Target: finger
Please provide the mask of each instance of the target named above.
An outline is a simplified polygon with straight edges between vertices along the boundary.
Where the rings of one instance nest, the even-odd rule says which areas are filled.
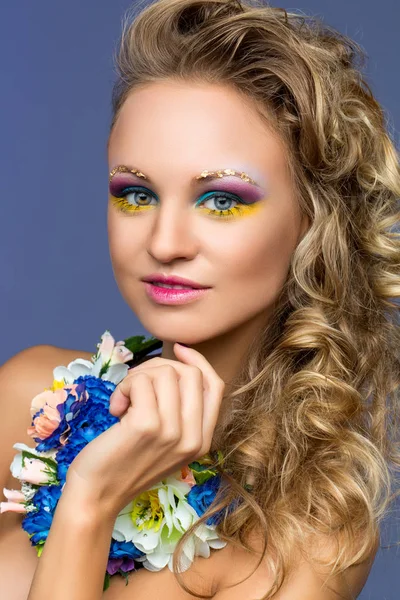
[[[160,418],[162,435],[164,441],[171,442],[177,442],[181,439],[182,433],[181,398],[182,398],[176,369],[169,365],[160,365],[157,370],[153,370],[149,375],[152,379]]]
[[[137,431],[149,432],[159,430],[161,423],[156,394],[153,384],[153,380],[151,375],[144,373],[140,373],[124,379],[118,386],[122,394],[129,397],[130,404],[127,411],[121,419],[121,423],[127,424],[128,427],[133,427]]]
[[[203,426],[202,430],[203,440],[203,446],[210,447],[214,430],[218,419],[225,387],[225,383],[218,375],[206,358],[199,352],[192,348],[181,346],[175,342],[173,350],[177,358],[187,365],[197,366],[203,373],[204,402],[203,413]]]
[[[203,443],[203,430],[204,394],[203,374],[201,370],[196,368],[187,370],[179,380],[179,384],[182,401],[181,402],[181,407],[182,429],[183,433],[182,440],[182,445],[185,450],[195,449],[196,453],[200,451]]]
[[[122,389],[119,384],[111,395],[109,402],[110,402],[109,409],[109,413],[116,417],[120,417],[129,409],[130,403],[129,395],[125,395],[122,393]],[[140,365],[138,365],[129,369],[126,376],[125,375],[124,381],[128,378],[133,374],[145,370],[141,367],[148,368],[155,367],[161,365],[156,361],[161,357],[154,357],[154,358]],[[154,359],[155,363],[151,362],[153,361]],[[163,364],[162,360],[160,364]],[[147,364],[152,363],[153,365]]]
[[[124,413],[127,411],[130,405],[130,400],[129,395],[127,396],[123,395],[121,389],[117,386],[113,392],[110,397],[109,411],[112,415],[116,417],[120,417]]]

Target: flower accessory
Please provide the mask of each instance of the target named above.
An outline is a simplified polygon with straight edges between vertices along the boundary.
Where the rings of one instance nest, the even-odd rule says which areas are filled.
[[[0,513],[11,511],[25,514],[22,525],[40,557],[47,538],[57,504],[65,484],[68,467],[80,451],[91,441],[119,420],[109,412],[109,399],[116,386],[127,374],[130,360],[134,364],[149,352],[163,344],[155,338],[145,340],[143,336],[135,336],[116,343],[110,332],[106,330],[91,361],[78,358],[65,366],[56,367],[53,372],[53,385],[33,398],[31,404],[32,423],[27,432],[37,444],[34,449],[20,442],[12,446],[19,451],[9,466],[13,476],[21,481],[21,490],[2,489],[8,502],[0,502]],[[103,590],[109,586],[110,576],[118,573],[127,579],[128,573],[142,567],[152,571],[162,570],[167,564],[171,572],[174,549],[185,531],[203,515],[214,499],[220,483],[220,476],[210,466],[213,462],[209,454],[175,472],[136,497],[117,515],[113,530]],[[210,557],[210,548],[219,549],[227,544],[217,536],[216,527],[221,516],[220,511],[198,527],[195,533],[184,546],[180,568],[181,572],[189,568],[195,555]],[[222,454],[218,452],[218,462],[222,462]]]

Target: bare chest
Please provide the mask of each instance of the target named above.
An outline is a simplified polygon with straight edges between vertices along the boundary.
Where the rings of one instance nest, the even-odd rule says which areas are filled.
[[[5,513],[0,516],[2,520],[0,528],[0,598],[10,600],[27,600],[30,588],[39,560],[36,550],[31,544],[27,533],[21,528],[22,515],[14,513]],[[106,594],[107,600],[118,600],[126,597],[125,590],[125,583],[121,577],[112,577],[109,589]]]
[[[21,527],[22,516],[15,513],[8,513],[1,516],[2,521],[0,531],[0,598],[10,600],[27,600],[30,588],[39,560],[35,548],[31,546],[28,535]],[[166,568],[165,572],[151,573],[143,569],[131,576],[130,581],[130,586],[126,587],[122,577],[112,577],[110,587],[104,595],[104,600],[124,600],[131,597],[130,590],[134,590],[136,584],[142,588],[148,578],[157,578],[160,590],[170,587],[175,592],[164,597],[184,599],[195,598],[190,594],[185,594],[173,580],[174,576]],[[232,588],[219,593],[217,599],[226,600],[242,600],[246,598],[258,597],[263,595],[270,584],[269,578],[264,569],[260,568],[257,572],[244,582]],[[221,552],[218,562],[225,565],[225,573],[230,572],[229,583],[236,583],[250,574],[254,565],[241,561],[229,561],[229,568],[223,556],[225,550],[221,550],[214,554],[215,558]],[[189,580],[189,585],[194,590],[198,589],[199,582],[195,580]],[[211,565],[204,562],[205,567]]]
[[[0,599],[15,600],[27,600],[30,588],[39,560],[36,549],[31,544],[27,533],[22,528],[23,515],[11,512],[0,515]],[[240,600],[263,595],[272,582],[264,561],[255,573],[251,574],[256,565],[254,558],[250,560],[246,553],[237,552],[227,547],[213,553],[213,557],[209,559],[200,559],[199,573],[200,579],[189,577],[186,581],[192,589],[197,590],[200,583],[208,579],[211,572],[215,573],[215,580],[220,580],[222,573],[224,582],[222,586],[225,590],[218,593],[218,600]],[[164,597],[171,597],[188,600],[195,597],[190,594],[186,594],[175,581],[172,573],[167,569],[155,574],[142,569],[130,577],[131,586],[126,587],[122,577],[111,577],[110,587],[104,595],[104,600],[125,600],[131,597],[135,586],[143,588],[150,577],[153,583],[156,577],[159,590],[171,587],[171,594]],[[10,475],[5,487],[12,489],[19,489],[19,482]],[[242,584],[237,582],[251,575]],[[224,588],[227,585],[238,584],[231,588]],[[217,589],[221,589],[221,585],[217,585]]]
[[[31,545],[27,533],[23,531],[21,526],[22,516],[15,513],[5,513],[0,516],[2,521],[0,531],[0,598],[7,598],[7,600],[26,600],[28,596],[30,586],[36,567],[38,560],[36,550]]]

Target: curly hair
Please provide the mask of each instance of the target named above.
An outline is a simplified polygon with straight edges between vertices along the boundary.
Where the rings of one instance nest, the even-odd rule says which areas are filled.
[[[228,416],[214,431],[212,450],[222,449],[224,460],[214,461],[222,480],[214,503],[181,539],[174,553],[174,573],[185,590],[203,598],[183,584],[177,564],[187,537],[202,523],[217,513],[224,514],[216,529],[222,539],[253,552],[248,536],[254,531],[263,533],[263,551],[258,565],[266,555],[275,580],[263,599],[273,598],[293,566],[291,550],[295,547],[309,559],[313,540],[323,535],[338,546],[334,558],[326,563],[332,576],[367,558],[379,533],[379,525],[396,493],[392,489],[400,465],[398,400],[400,338],[397,299],[400,295],[400,234],[392,230],[399,218],[400,174],[398,154],[388,132],[384,113],[361,73],[367,55],[356,42],[313,17],[273,7],[261,1],[213,0],[158,0],[146,6],[136,4],[126,13],[116,63],[118,76],[113,88],[111,132],[128,94],[139,86],[165,79],[230,85],[252,103],[263,119],[282,139],[294,188],[301,209],[309,215],[311,226],[293,253],[289,273],[268,323],[248,350],[245,360],[231,385]],[[250,471],[253,486],[245,485]],[[235,501],[235,510],[227,509]]]

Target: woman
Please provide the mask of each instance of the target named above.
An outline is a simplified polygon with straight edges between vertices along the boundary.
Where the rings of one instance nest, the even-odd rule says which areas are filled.
[[[388,463],[398,467],[396,397],[399,373],[397,307],[393,299],[399,297],[398,236],[389,229],[397,222],[400,179],[397,154],[385,128],[383,113],[356,66],[362,52],[355,42],[313,19],[262,4],[222,0],[159,0],[125,23],[118,60],[119,77],[113,93],[113,116],[108,146],[110,181],[108,228],[112,265],[121,294],[149,332],[163,342],[161,355],[132,368],[113,394],[110,409],[122,422],[88,444],[72,462],[43,553],[38,563],[24,546],[28,584],[11,578],[7,598],[70,600],[214,597],[218,600],[246,598],[304,599],[357,598],[366,580],[379,542],[379,522],[388,507],[391,479]],[[137,571],[126,585],[118,578],[102,593],[103,577],[114,519],[125,502],[178,467],[219,448],[225,457],[221,472],[224,484],[215,510],[240,500],[217,529],[227,545],[207,559],[199,558],[187,573]],[[72,359],[71,351],[39,347],[19,354],[2,367],[3,390],[20,398],[18,410],[26,411],[28,399],[47,385],[50,368]],[[16,391],[12,382],[22,360],[42,376],[28,389]],[[183,277],[188,285],[204,291],[165,292],[163,284],[170,277]],[[19,553],[26,535],[16,536],[16,524],[5,532]]]

